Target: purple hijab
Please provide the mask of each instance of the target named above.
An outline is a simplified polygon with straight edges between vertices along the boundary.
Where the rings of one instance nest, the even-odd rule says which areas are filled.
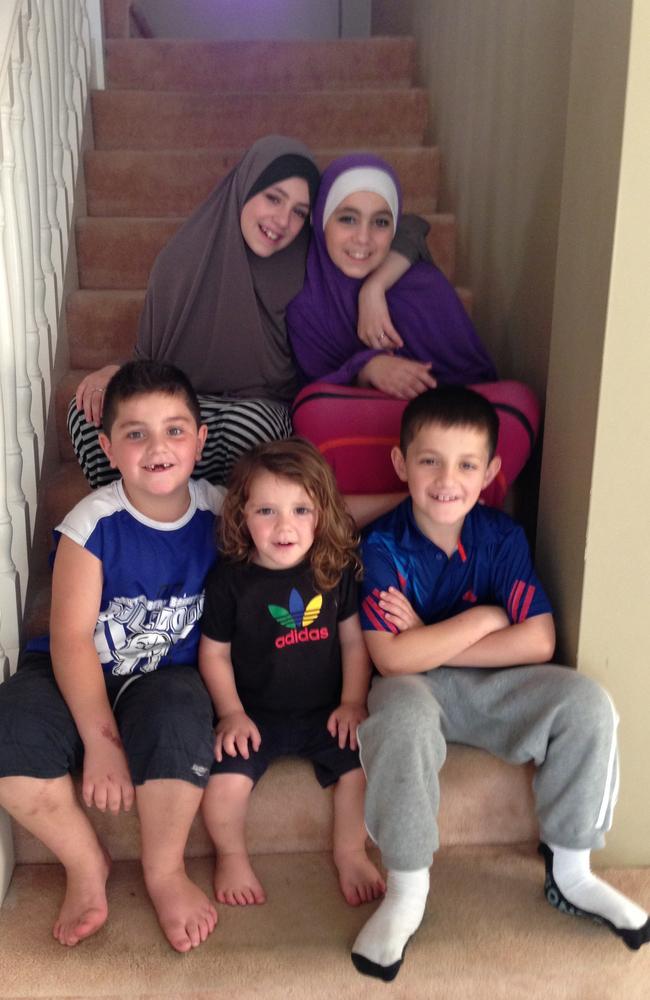
[[[319,380],[339,384],[352,384],[365,363],[381,352],[367,348],[357,337],[358,294],[362,281],[345,275],[330,259],[325,243],[323,213],[329,190],[340,175],[356,167],[373,167],[384,171],[396,186],[401,211],[401,191],[398,179],[390,166],[376,155],[363,153],[348,155],[335,160],[323,173],[313,213],[313,231],[307,259],[305,283],[286,311],[290,343],[297,362],[307,381]],[[418,262],[387,292],[387,303],[393,323],[403,339],[404,347],[395,352],[398,356],[432,363],[432,373],[440,383],[471,384],[496,380],[495,369],[454,289],[439,269],[432,264]]]

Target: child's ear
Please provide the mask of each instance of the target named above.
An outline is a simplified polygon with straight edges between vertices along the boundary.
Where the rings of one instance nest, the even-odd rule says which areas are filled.
[[[103,432],[99,432],[98,437],[99,444],[107,457],[111,468],[118,468],[112,456],[112,448],[110,438]]]
[[[493,481],[498,474],[501,468],[501,458],[496,454],[489,463],[487,467],[483,483],[482,490],[488,487]]]
[[[391,459],[396,473],[401,481],[407,482],[407,475],[405,462],[405,458],[401,450],[398,446],[394,446],[391,451]]]
[[[196,453],[196,462],[200,459],[205,442],[207,438],[208,428],[206,424],[201,424],[198,429]]]

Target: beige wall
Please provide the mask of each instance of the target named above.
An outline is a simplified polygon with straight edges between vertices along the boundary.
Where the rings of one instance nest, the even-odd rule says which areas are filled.
[[[650,405],[649,401],[650,345],[648,318],[650,314],[650,190],[650,7],[645,0],[613,4],[607,0],[577,0],[566,164],[558,262],[557,293],[551,354],[549,406],[540,509],[539,548],[548,554],[548,571],[561,595],[565,641],[575,653],[579,669],[601,681],[613,695],[621,717],[621,793],[615,823],[602,859],[616,863],[650,863],[650,798],[647,793],[648,721],[650,698],[647,585],[650,562]]]
[[[619,16],[615,17],[609,0],[585,1],[588,9],[585,13],[577,2],[564,176],[564,192],[559,237],[555,307],[549,371],[543,473],[540,500],[538,560],[557,602],[560,640],[567,659],[574,664],[577,658],[585,559],[585,548],[609,290],[610,271],[616,214],[623,115],[625,100],[630,3],[624,0],[615,6]]]
[[[563,0],[373,0],[373,34],[413,33],[418,43],[421,82],[429,90],[431,114],[430,137],[441,147],[443,176],[441,209],[455,212],[459,223],[458,280],[471,286],[475,294],[474,318],[502,376],[519,378],[531,384],[542,398],[545,393],[552,310],[556,239],[559,214],[573,2]]]

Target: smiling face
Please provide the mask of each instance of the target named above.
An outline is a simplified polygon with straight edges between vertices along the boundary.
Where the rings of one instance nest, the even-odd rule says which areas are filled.
[[[465,517],[478,501],[481,492],[496,476],[500,467],[500,459],[496,457],[489,461],[489,446],[486,432],[470,426],[458,426],[446,427],[433,423],[420,428],[409,445],[405,457],[399,448],[394,448],[392,454],[393,464],[400,479],[407,483],[412,500],[414,517],[423,534],[450,555],[457,544]]]
[[[127,498],[144,515],[157,520],[174,521],[183,515],[189,502],[188,480],[201,453],[207,434],[207,426],[197,427],[196,421],[182,395],[153,392],[136,395],[120,402],[109,436],[100,432],[99,439],[112,467],[120,469]]]
[[[309,216],[310,207],[309,190],[306,180],[299,177],[291,177],[280,181],[261,191],[248,200],[243,207],[240,217],[241,232],[247,245],[257,256],[268,257],[288,246],[300,232]]]
[[[248,498],[244,509],[246,524],[255,549],[253,562],[269,569],[287,569],[298,565],[305,557],[313,544],[318,517],[314,502],[301,484],[266,471],[262,471],[255,475],[250,485]]]
[[[324,230],[326,247],[331,260],[348,277],[365,278],[385,260],[389,252],[394,233],[393,217],[386,200],[375,192],[357,191],[344,198],[329,217]]]

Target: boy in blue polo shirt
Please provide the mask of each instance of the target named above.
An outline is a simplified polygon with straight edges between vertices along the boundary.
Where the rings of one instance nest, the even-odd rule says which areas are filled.
[[[362,625],[371,657],[379,672],[369,696],[369,717],[359,728],[359,748],[367,779],[366,826],[380,849],[388,872],[386,897],[354,941],[352,960],[359,971],[388,981],[397,976],[407,942],[422,921],[429,887],[429,868],[438,843],[439,770],[444,762],[447,741],[480,747],[512,763],[536,762],[534,789],[546,870],[545,897],[557,909],[603,923],[635,950],[650,939],[650,919],[644,910],[590,872],[590,850],[603,846],[617,796],[616,712],[607,693],[590,679],[564,667],[541,665],[553,655],[555,636],[551,607],[533,567],[524,533],[506,514],[477,504],[481,492],[497,476],[501,462],[495,455],[499,418],[484,397],[458,386],[428,390],[411,402],[404,412],[400,443],[391,456],[398,475],[408,486],[410,497],[369,527],[363,546]]]

